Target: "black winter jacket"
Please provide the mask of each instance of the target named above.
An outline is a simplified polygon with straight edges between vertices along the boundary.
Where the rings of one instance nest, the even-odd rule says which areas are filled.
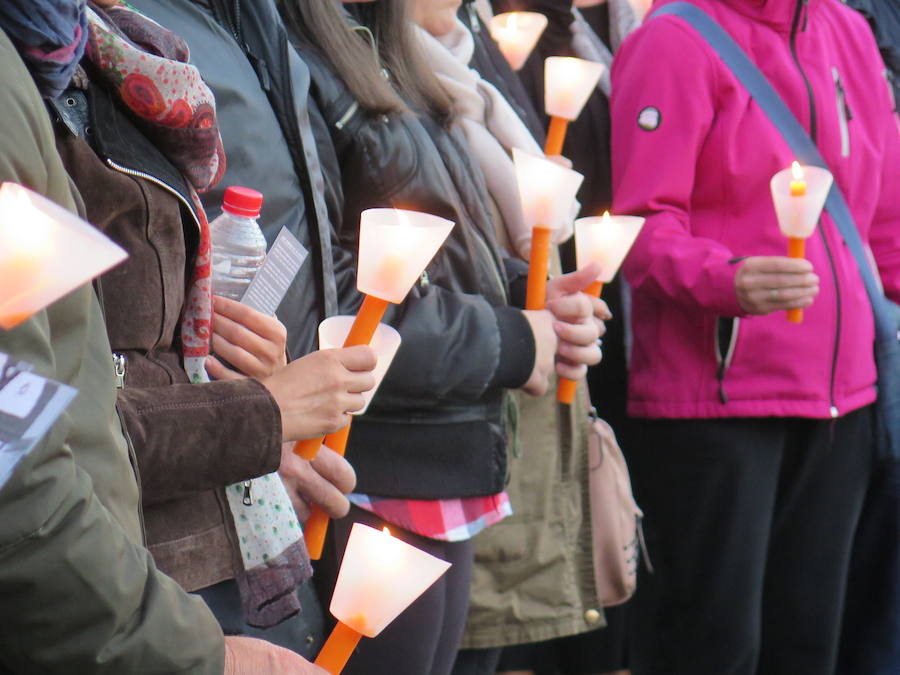
[[[357,255],[360,211],[374,207],[401,207],[431,213],[454,221],[457,225],[405,302],[390,308],[385,319],[399,330],[404,342],[368,413],[355,421],[347,454],[357,470],[359,492],[386,497],[433,499],[491,495],[503,490],[506,473],[504,414],[504,389],[520,387],[527,379],[535,362],[532,332],[521,312],[509,307],[510,285],[506,262],[496,244],[483,177],[471,161],[464,138],[429,119],[408,114],[383,116],[363,111],[327,61],[313,46],[296,36],[295,44],[312,74],[311,97],[330,133],[319,140],[331,215],[339,234],[340,247]],[[341,297],[341,311],[351,313],[357,308],[361,296],[354,290]],[[514,284],[524,276],[522,267],[510,262]]]

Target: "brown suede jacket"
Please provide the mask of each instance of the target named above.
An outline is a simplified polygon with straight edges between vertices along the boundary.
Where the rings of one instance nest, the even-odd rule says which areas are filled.
[[[55,112],[57,146],[67,170],[83,196],[88,220],[128,251],[129,260],[101,277],[100,290],[112,352],[125,357],[124,385],[118,393],[118,407],[137,455],[148,544],[159,568],[177,580],[187,590],[196,590],[234,577],[243,569],[234,526],[223,489],[227,485],[274,471],[280,462],[281,436],[280,410],[268,391],[256,380],[221,381],[200,385],[190,384],[182,365],[180,321],[200,230],[182,176],[138,129],[110,93],[100,86],[90,85],[87,91],[69,90],[52,104]]]

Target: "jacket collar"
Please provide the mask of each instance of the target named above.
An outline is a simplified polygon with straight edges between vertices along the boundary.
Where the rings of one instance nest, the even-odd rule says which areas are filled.
[[[711,4],[724,4],[736,12],[752,20],[767,24],[779,30],[789,32],[792,27],[797,6],[801,6],[800,28],[804,24],[804,13],[814,13],[822,0],[711,0]],[[656,0],[653,7],[658,7],[676,0]],[[706,3],[700,2],[701,8]]]

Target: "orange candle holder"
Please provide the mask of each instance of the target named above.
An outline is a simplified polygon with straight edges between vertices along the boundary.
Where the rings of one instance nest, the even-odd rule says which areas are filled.
[[[6,182],[0,185],[0,328],[9,330],[59,298],[125,260],[127,253],[88,223],[41,195],[15,183]]]
[[[788,238],[788,258],[805,258],[805,242],[814,232],[833,182],[833,175],[822,167],[808,166],[804,167],[794,160],[791,167],[775,174],[770,182],[770,187],[777,219],[782,234]],[[793,309],[786,312],[786,318],[791,323],[800,324],[803,320],[803,309]]]
[[[314,662],[332,675],[339,675],[362,637],[375,637],[450,568],[450,564],[418,549],[390,535],[387,529],[380,531],[356,522],[352,527],[329,609],[338,623]]]
[[[582,269],[593,263],[598,263],[600,267],[598,278],[583,290],[594,297],[600,297],[603,285],[612,281],[622,264],[645,223],[643,217],[612,215],[607,212],[600,217],[591,217],[581,218],[575,221],[576,257],[577,268]],[[562,377],[557,392],[557,401],[570,405],[574,400],[577,384],[573,381]]]
[[[546,16],[537,12],[525,12],[519,11],[498,14],[491,18],[488,24],[490,34],[497,44],[501,52],[514,71],[520,70],[533,50],[538,40],[548,25],[548,20]]]
[[[552,232],[562,226],[570,215],[575,196],[583,180],[582,175],[545,158],[533,155],[518,148],[513,148],[513,156],[525,224],[533,231],[527,285],[526,310],[543,309],[546,296],[546,288]]]
[[[550,57],[545,60],[545,111],[551,118],[545,146],[545,154],[550,156],[562,154],[568,122],[573,121],[579,116],[591,93],[596,87],[605,69],[605,65],[572,57]]]
[[[361,215],[357,288],[366,295],[343,344],[345,348],[370,343],[389,304],[400,304],[442,245],[454,226],[453,222],[430,214],[389,208],[377,208],[363,211]],[[325,436],[296,442],[294,453],[306,460],[314,460]]]

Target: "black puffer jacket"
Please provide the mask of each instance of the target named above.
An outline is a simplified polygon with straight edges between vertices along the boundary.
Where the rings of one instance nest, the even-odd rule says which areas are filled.
[[[534,360],[534,339],[522,312],[507,306],[510,290],[505,262],[495,242],[483,176],[472,162],[462,134],[448,131],[431,120],[410,115],[371,115],[360,107],[321,53],[298,36],[295,43],[312,74],[311,96],[331,135],[320,140],[319,156],[324,166],[332,219],[338,229],[341,248],[357,253],[360,212],[371,207],[402,207],[431,213],[457,222],[449,238],[403,305],[390,307],[386,320],[400,331],[404,342],[369,412],[354,423],[348,454],[357,471],[360,492],[387,497],[438,499],[494,494],[503,489],[506,472],[506,439],[503,416],[504,388],[519,388],[529,376]],[[341,297],[342,312],[354,312],[361,298],[354,290]],[[512,276],[519,281],[523,268],[515,266]]]

